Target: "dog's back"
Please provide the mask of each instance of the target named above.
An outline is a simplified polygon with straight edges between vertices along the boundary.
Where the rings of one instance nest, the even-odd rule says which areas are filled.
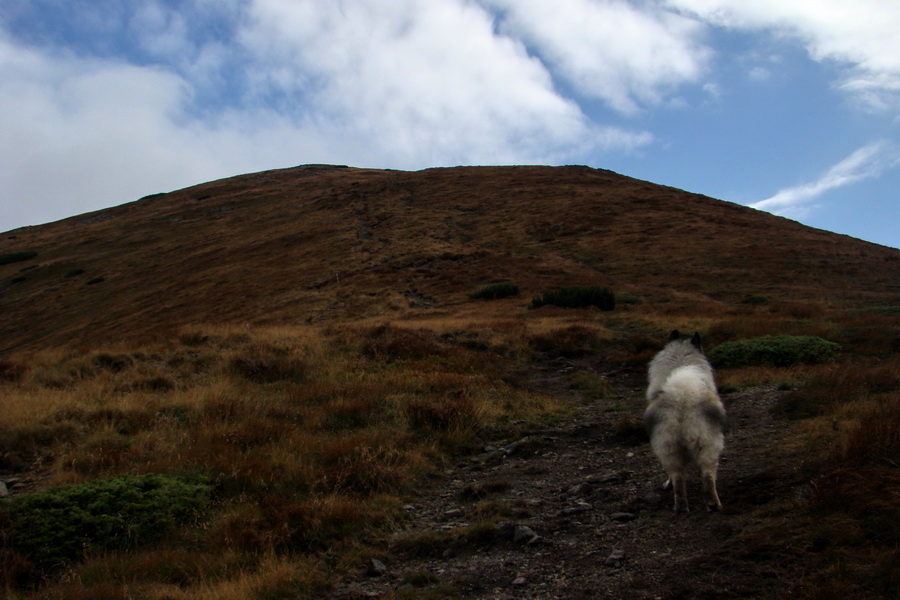
[[[696,464],[701,470],[708,509],[717,509],[721,507],[715,484],[719,457],[724,447],[725,410],[716,392],[712,369],[702,352],[698,334],[691,340],[682,340],[675,330],[666,346],[652,361],[649,368],[648,405],[644,415],[644,421],[651,439],[651,444],[674,488],[676,511],[686,511],[685,472],[689,464]]]

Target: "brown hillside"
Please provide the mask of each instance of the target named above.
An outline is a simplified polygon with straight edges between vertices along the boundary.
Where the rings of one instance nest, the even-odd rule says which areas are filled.
[[[170,331],[191,323],[298,323],[351,318],[399,318],[423,309],[464,312],[476,305],[467,295],[487,283],[512,279],[524,290],[516,307],[553,285],[604,285],[651,303],[681,297],[736,302],[751,294],[784,300],[810,300],[838,306],[900,304],[900,251],[818,230],[745,207],[587,167],[460,167],[408,172],[321,166],[301,166],[212,182],[45,225],[0,234],[0,256],[36,251],[34,258],[0,265],[0,353],[65,344],[94,345]]]

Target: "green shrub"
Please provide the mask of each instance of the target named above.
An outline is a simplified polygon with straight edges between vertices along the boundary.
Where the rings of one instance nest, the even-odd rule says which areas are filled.
[[[196,521],[210,501],[210,486],[204,482],[194,482],[169,476],[152,474],[141,476],[132,476],[54,488],[31,495],[14,497],[0,504],[0,513],[4,513],[9,526],[6,544],[9,550],[26,557],[41,569],[52,569],[81,558],[88,550],[123,550],[158,540],[176,525]]]
[[[37,252],[29,251],[25,252],[20,252],[0,255],[0,265],[2,265],[29,260],[37,256]]]
[[[531,307],[536,309],[546,305],[552,305],[567,308],[582,308],[594,306],[606,311],[612,311],[615,307],[615,297],[612,291],[607,288],[594,286],[587,287],[567,287],[545,292],[542,297],[535,297],[532,301]]]
[[[766,336],[723,343],[709,351],[709,358],[717,368],[734,368],[748,366],[768,366],[783,367],[795,364],[819,364],[833,359],[840,349],[840,345],[815,336],[796,336],[783,335],[779,336]]]
[[[70,270],[70,271],[66,273],[65,277],[69,278],[70,277],[75,277],[81,275],[85,273],[85,270],[81,268],[77,268],[77,269]]]
[[[508,282],[489,285],[472,294],[469,295],[470,299],[477,299],[492,300],[510,297],[518,295],[520,291],[519,287],[515,283]]]

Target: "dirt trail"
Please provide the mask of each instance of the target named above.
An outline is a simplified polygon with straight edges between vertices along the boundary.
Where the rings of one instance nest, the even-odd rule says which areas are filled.
[[[386,571],[371,567],[339,585],[333,599],[378,598],[397,588],[419,581],[421,597],[431,597],[421,580],[452,584],[464,599],[662,599],[781,598],[788,595],[791,565],[789,549],[776,547],[754,533],[763,525],[788,515],[807,485],[798,465],[780,447],[786,435],[786,424],[772,417],[770,408],[782,392],[770,387],[749,389],[723,396],[730,422],[719,477],[719,491],[725,509],[711,514],[703,508],[698,474],[689,479],[688,498],[693,511],[686,515],[673,514],[671,493],[660,490],[664,476],[647,443],[621,433],[622,418],[638,418],[643,412],[643,373],[624,371],[609,377],[625,410],[608,411],[610,401],[597,401],[581,408],[573,419],[502,448],[487,447],[483,453],[465,459],[424,490],[409,507],[410,529],[398,535],[407,539],[424,532],[462,532],[455,543],[441,543],[424,558],[395,549],[383,561]],[[500,528],[478,535],[465,527],[479,521],[478,503],[491,502],[514,512]],[[551,389],[571,369],[599,370],[599,365],[552,362],[538,375],[544,388]]]

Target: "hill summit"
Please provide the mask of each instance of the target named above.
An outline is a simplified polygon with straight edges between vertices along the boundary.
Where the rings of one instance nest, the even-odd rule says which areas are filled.
[[[564,285],[600,285],[649,303],[692,301],[735,303],[754,295],[796,301],[812,300],[838,306],[900,304],[900,251],[819,230],[746,207],[588,167],[511,166],[438,168],[409,172],[324,165],[307,165],[218,180],[44,225],[19,229],[0,235],[0,353],[60,345],[91,345],[170,332],[193,323],[297,324],[354,319],[400,319],[430,311],[474,312],[479,304],[468,296],[482,285],[514,281],[524,294],[509,303],[519,311],[531,296]]]

